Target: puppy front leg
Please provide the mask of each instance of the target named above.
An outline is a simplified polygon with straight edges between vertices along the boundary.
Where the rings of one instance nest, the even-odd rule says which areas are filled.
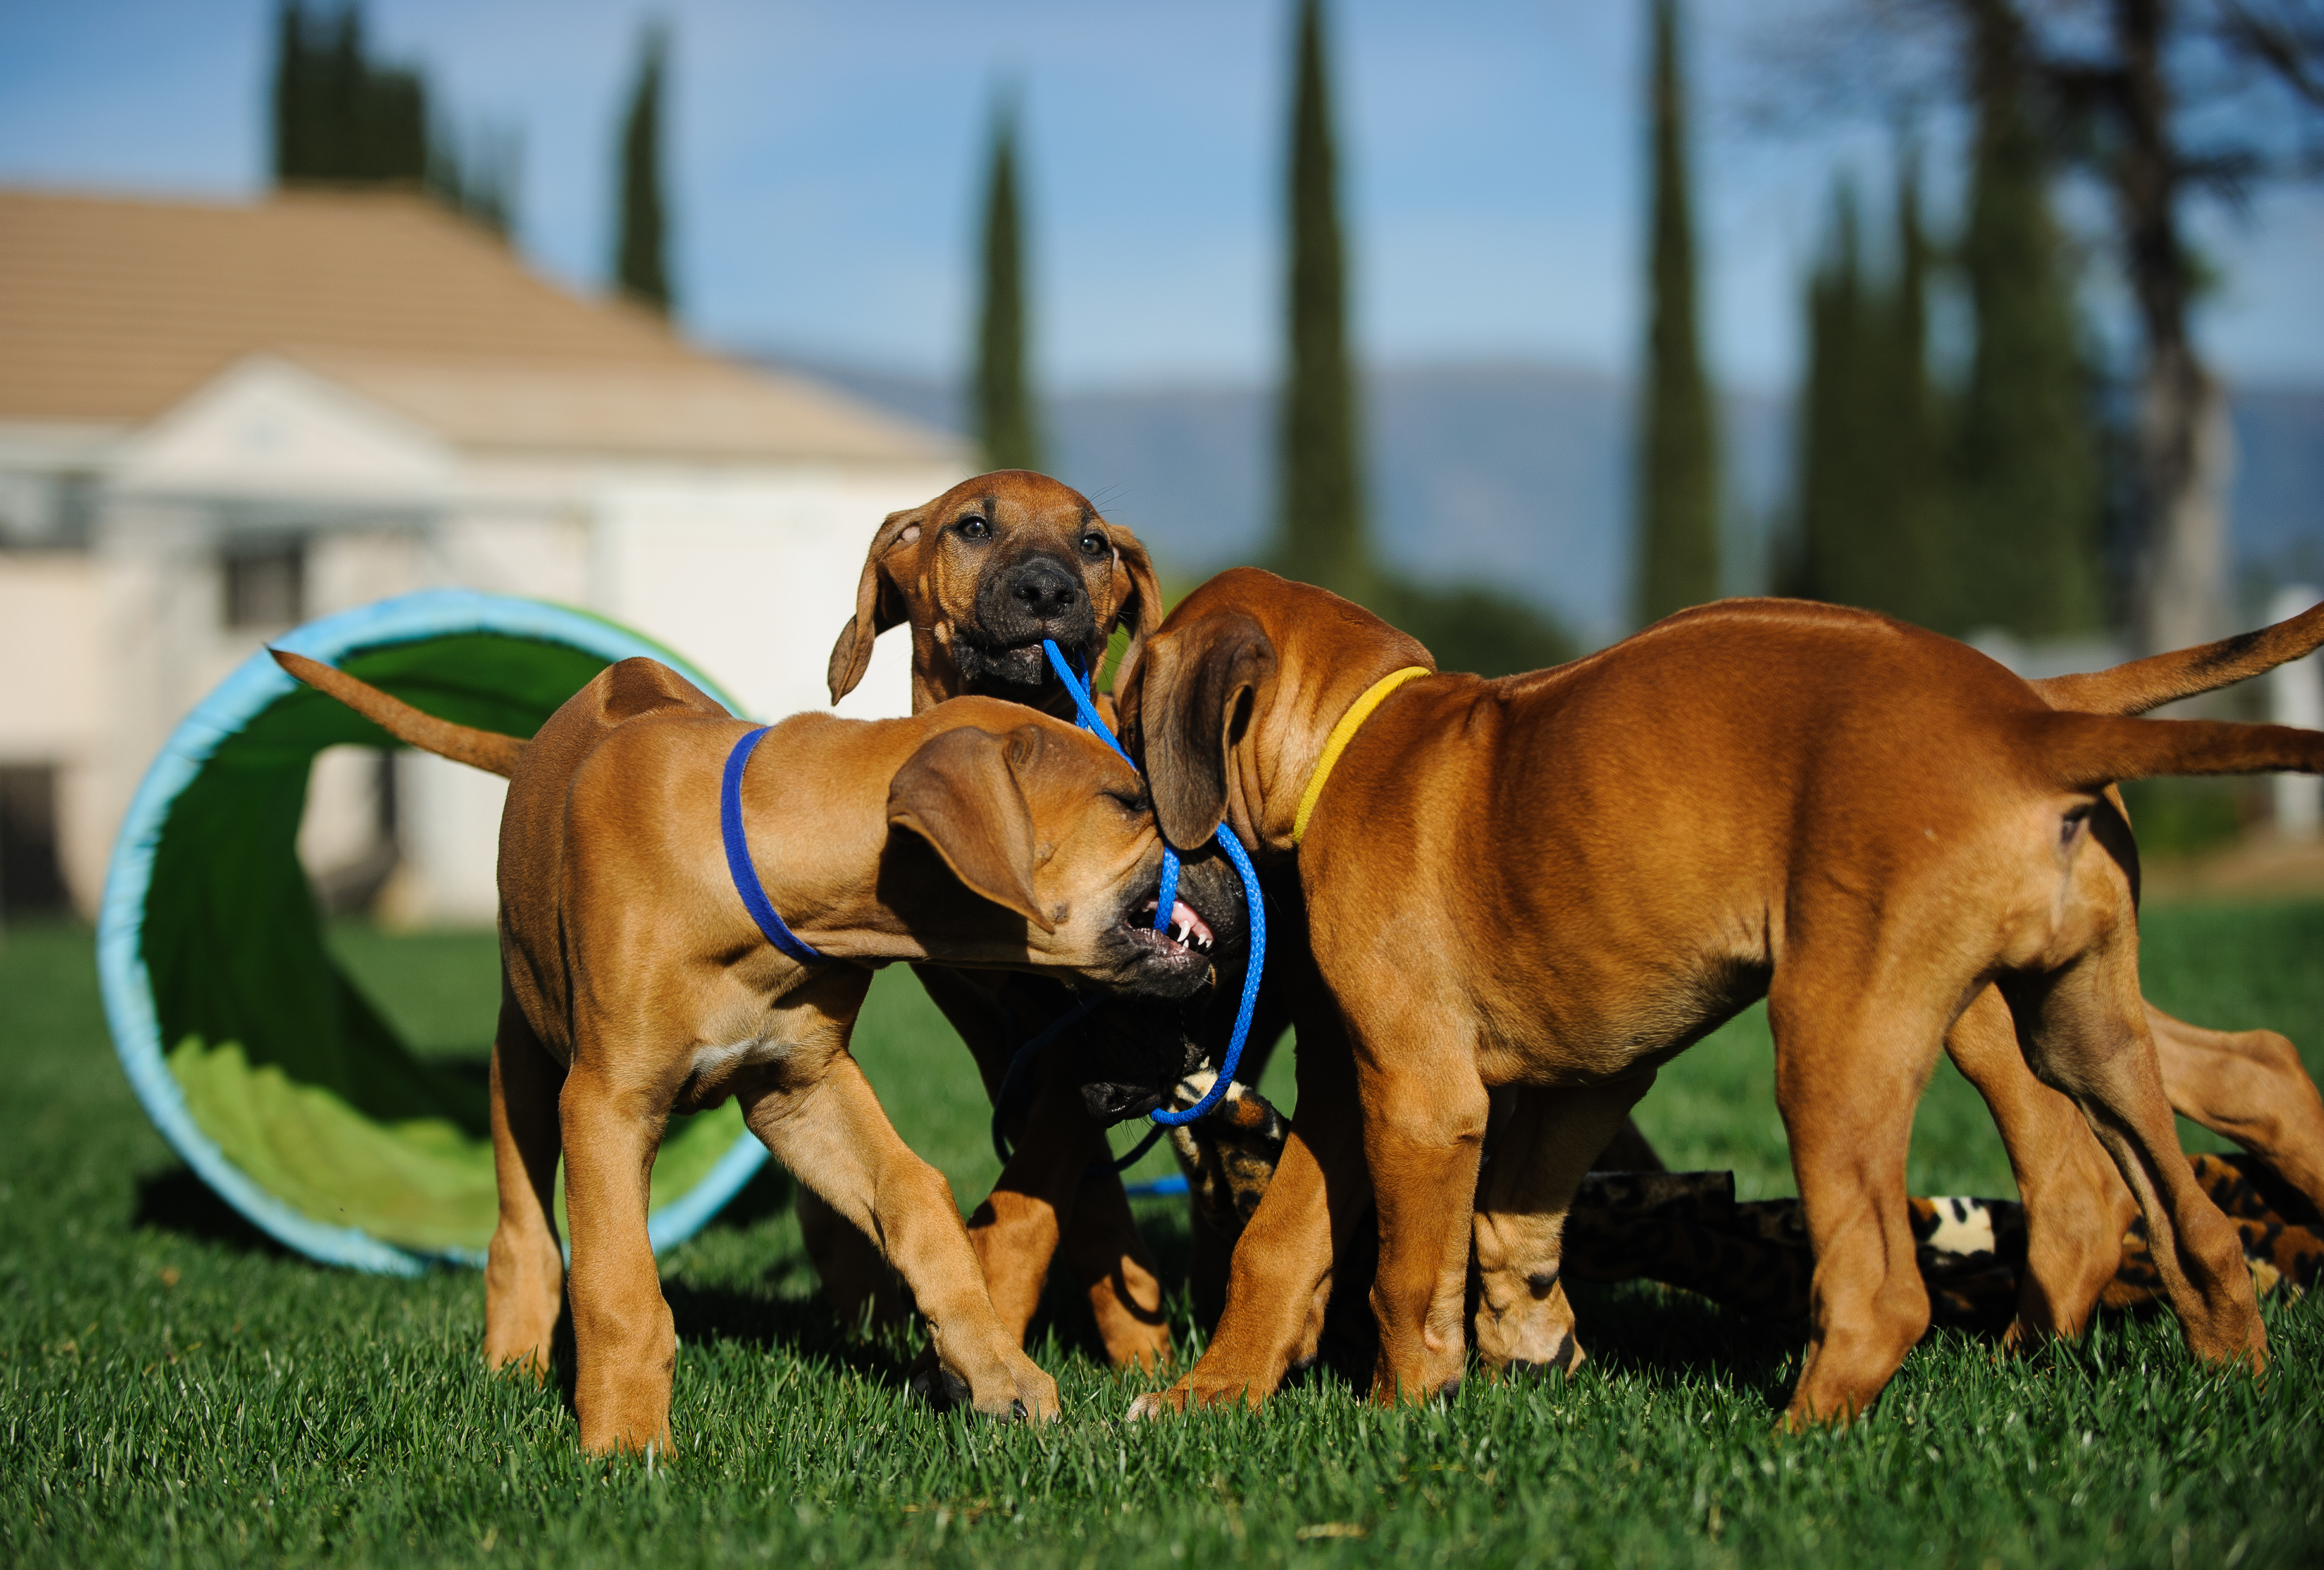
[[[623,1450],[649,1453],[669,1445],[668,1419],[677,1344],[671,1313],[662,1295],[647,1230],[650,1171],[665,1125],[666,1106],[577,1066],[567,1076],[559,1104],[573,1249],[569,1284],[577,1362],[575,1397],[584,1448],[593,1453]]]
[[[1351,1229],[1370,1215],[1371,1191],[1363,1159],[1362,1122],[1348,1047],[1335,1011],[1303,1011],[1298,1022],[1298,1103],[1277,1167],[1231,1256],[1225,1302],[1210,1344],[1193,1369],[1167,1390],[1138,1397],[1128,1410],[1131,1418],[1156,1418],[1194,1406],[1240,1399],[1255,1407],[1272,1394],[1290,1370],[1315,1356],[1337,1260],[1345,1254]]]
[[[1087,1300],[1111,1364],[1159,1366],[1171,1353],[1158,1274],[1137,1229],[1118,1175],[1089,1168],[1110,1154],[1101,1131],[1085,1109],[1065,1042],[1042,1056],[1034,1098],[1018,1131],[1016,1150],[991,1195],[970,1220],[970,1233],[998,1313],[1021,1343],[1054,1259],[1059,1259]]]
[[[907,1323],[911,1311],[896,1274],[875,1244],[853,1223],[837,1213],[811,1187],[801,1184],[795,1191],[794,1208],[805,1248],[830,1305],[851,1333],[862,1329],[879,1330]]]
[[[773,1084],[742,1094],[744,1114],[752,1130],[792,1174],[874,1240],[905,1281],[929,1328],[941,1366],[965,1389],[975,1409],[991,1416],[1056,1418],[1060,1408],[1054,1381],[1029,1361],[995,1312],[947,1181],[898,1137],[855,1060],[842,1051],[809,1084],[794,1089]]]
[[[1070,1224],[1083,1171],[1101,1149],[1077,1105],[1059,1106],[1047,1094],[1038,1096],[1015,1131],[1014,1151],[991,1192],[967,1220],[969,1236],[997,1315],[1020,1345],[1038,1307],[1064,1229]]]
[[[1445,1039],[1435,1052],[1416,1048],[1426,1038],[1413,1029],[1390,1029],[1377,1039],[1397,1041],[1403,1049],[1394,1060],[1362,1050],[1374,1037],[1369,1024],[1358,1028],[1360,1091],[1364,1109],[1363,1144],[1379,1216],[1380,1252],[1371,1298],[1381,1337],[1372,1393],[1375,1403],[1420,1402],[1458,1386],[1466,1352],[1462,1312],[1480,1158],[1489,1106],[1465,1039]]]

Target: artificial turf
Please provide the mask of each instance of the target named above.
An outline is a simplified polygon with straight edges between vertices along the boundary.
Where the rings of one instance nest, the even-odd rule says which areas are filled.
[[[452,1270],[412,1281],[354,1276],[290,1258],[241,1224],[172,1159],[127,1093],[104,1032],[84,930],[14,927],[0,952],[0,1560],[11,1565],[286,1561],[368,1564],[1028,1563],[1111,1569],[1227,1560],[1577,1564],[2250,1565],[2316,1561],[2324,1546],[2324,1303],[2270,1305],[2273,1371],[2264,1382],[2191,1367],[2167,1317],[2107,1317],[2083,1345],[2015,1362],[1970,1335],[1940,1332],[1915,1352],[1871,1416],[1847,1430],[1781,1439],[1770,1431],[1803,1348],[1801,1325],[1749,1322],[1649,1286],[1592,1292],[1577,1303],[1591,1362],[1577,1377],[1497,1386],[1471,1378],[1452,1400],[1423,1410],[1372,1410],[1335,1374],[1315,1375],[1264,1408],[1129,1427],[1120,1415],[1146,1379],[1118,1379],[1089,1357],[1070,1309],[1040,1326],[1036,1355],[1059,1377],[1068,1415],[1055,1427],[1006,1427],[917,1407],[901,1386],[908,1344],[849,1339],[813,1294],[781,1178],[770,1174],[663,1266],[682,1341],[674,1410],[678,1452],[660,1466],[583,1458],[563,1393],[480,1368],[481,1281]],[[2163,1006],[2212,1024],[2273,1024],[2315,1052],[2324,1039],[2324,903],[2150,913],[2145,982]],[[1748,1015],[1667,1069],[1639,1119],[1675,1165],[1734,1167],[1746,1196],[1789,1189],[1764,1024]],[[904,974],[883,977],[858,1047],[899,1129],[973,1203],[993,1175],[973,1072]],[[475,1053],[493,1011],[490,940],[472,934],[392,938],[357,927],[335,933],[335,947],[424,1051]],[[1912,1172],[1919,1191],[2010,1194],[2006,1167],[1972,1093],[1942,1067],[1923,1108]],[[1185,1255],[1176,1202],[1139,1205],[1167,1271]]]

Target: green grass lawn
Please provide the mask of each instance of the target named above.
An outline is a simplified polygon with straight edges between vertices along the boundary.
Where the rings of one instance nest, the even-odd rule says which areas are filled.
[[[680,1451],[660,1468],[584,1459],[562,1394],[481,1370],[481,1281],[453,1270],[410,1281],[353,1276],[290,1258],[241,1224],[172,1159],[129,1095],[105,1034],[85,931],[14,928],[0,953],[0,1561],[9,1565],[252,1562],[602,1564],[940,1562],[1120,1567],[1231,1560],[1484,1564],[2212,1565],[2313,1563],[2324,1548],[2324,1304],[2271,1305],[2274,1371],[2264,1384],[2191,1368],[2167,1318],[2110,1318],[2082,1345],[2031,1362],[1999,1362],[1989,1343],[1942,1332],[1917,1350],[1872,1416],[1848,1431],[1780,1440],[1770,1431],[1803,1347],[1800,1325],[1750,1323],[1647,1286],[1594,1292],[1578,1303],[1591,1362],[1578,1377],[1497,1388],[1473,1379],[1449,1402],[1423,1411],[1374,1412],[1335,1376],[1316,1375],[1266,1408],[1130,1428],[1119,1419],[1142,1380],[1118,1380],[1089,1357],[1070,1310],[1046,1323],[1035,1354],[1059,1377],[1068,1417],[1038,1430],[927,1412],[899,1388],[908,1346],[849,1341],[814,1297],[780,1176],[771,1173],[663,1266],[682,1341],[674,1417]],[[2324,905],[2156,910],[2147,919],[2147,988],[2163,1006],[2207,1022],[2279,1027],[2312,1052],[2324,1045]],[[1762,1015],[1732,1024],[1665,1072],[1639,1120],[1675,1166],[1734,1167],[1746,1196],[1790,1189]],[[858,1048],[899,1126],[973,1204],[994,1174],[973,1071],[905,974],[881,979]],[[480,1050],[494,1004],[491,942],[469,934],[394,938],[356,927],[335,935],[340,954],[422,1051],[456,1057]],[[2010,1194],[2007,1168],[1973,1092],[1941,1067],[1919,1119],[1912,1179],[1921,1192]],[[1167,1270],[1185,1252],[1176,1201],[1140,1205]]]

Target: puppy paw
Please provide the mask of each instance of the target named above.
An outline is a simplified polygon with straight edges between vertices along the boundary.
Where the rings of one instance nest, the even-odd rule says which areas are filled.
[[[1569,1333],[1564,1336],[1563,1344],[1553,1350],[1548,1356],[1538,1358],[1521,1357],[1513,1359],[1499,1367],[1498,1377],[1506,1381],[1517,1381],[1551,1374],[1572,1375],[1588,1360],[1585,1352]]]
[[[1250,1398],[1254,1386],[1250,1381],[1198,1378],[1199,1371],[1164,1390],[1141,1395],[1132,1402],[1127,1415],[1132,1420],[1156,1419],[1200,1408],[1248,1399],[1254,1408],[1259,1402]]]
[[[1157,1420],[1180,1413],[1186,1408],[1189,1392],[1183,1384],[1164,1390],[1142,1394],[1132,1401],[1126,1415],[1130,1421]]]
[[[1004,1421],[1056,1421],[1061,1417],[1061,1404],[1055,1381],[1012,1343],[1001,1340],[983,1349],[982,1354],[954,1362],[950,1356],[927,1357],[910,1377],[910,1389],[940,1412],[965,1405],[983,1416]]]
[[[1017,1348],[1010,1347],[1004,1357],[1009,1366],[1007,1411],[991,1411],[991,1415],[1019,1420],[1054,1422],[1061,1418],[1061,1403],[1055,1381]]]

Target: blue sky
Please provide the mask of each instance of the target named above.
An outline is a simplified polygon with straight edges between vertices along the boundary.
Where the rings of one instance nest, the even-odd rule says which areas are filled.
[[[672,170],[681,315],[700,337],[950,374],[967,338],[973,205],[995,84],[1012,82],[1023,103],[1034,239],[1038,357],[1053,388],[1269,376],[1277,360],[1278,224],[1288,7],[1278,0],[1171,0],[1171,4],[682,1],[659,7],[675,27]],[[1361,347],[1375,361],[1549,360],[1625,371],[1638,339],[1640,5],[1341,0],[1333,41]],[[241,195],[263,189],[272,0],[0,0],[0,181],[119,190]],[[524,141],[520,242],[537,263],[579,287],[599,287],[610,243],[613,133],[647,8],[620,0],[374,0],[366,12],[382,53],[420,62],[458,116],[517,126]],[[1785,386],[1797,359],[1799,277],[1820,236],[1835,160],[1886,158],[1867,132],[1777,140],[1748,129],[1741,106],[1764,86],[1774,0],[1700,0],[1694,33],[1706,308],[1715,373],[1741,387]],[[2324,190],[2265,194],[2246,219],[2207,218],[2204,238],[2227,282],[2199,324],[2215,361],[2243,378],[2324,383]]]

